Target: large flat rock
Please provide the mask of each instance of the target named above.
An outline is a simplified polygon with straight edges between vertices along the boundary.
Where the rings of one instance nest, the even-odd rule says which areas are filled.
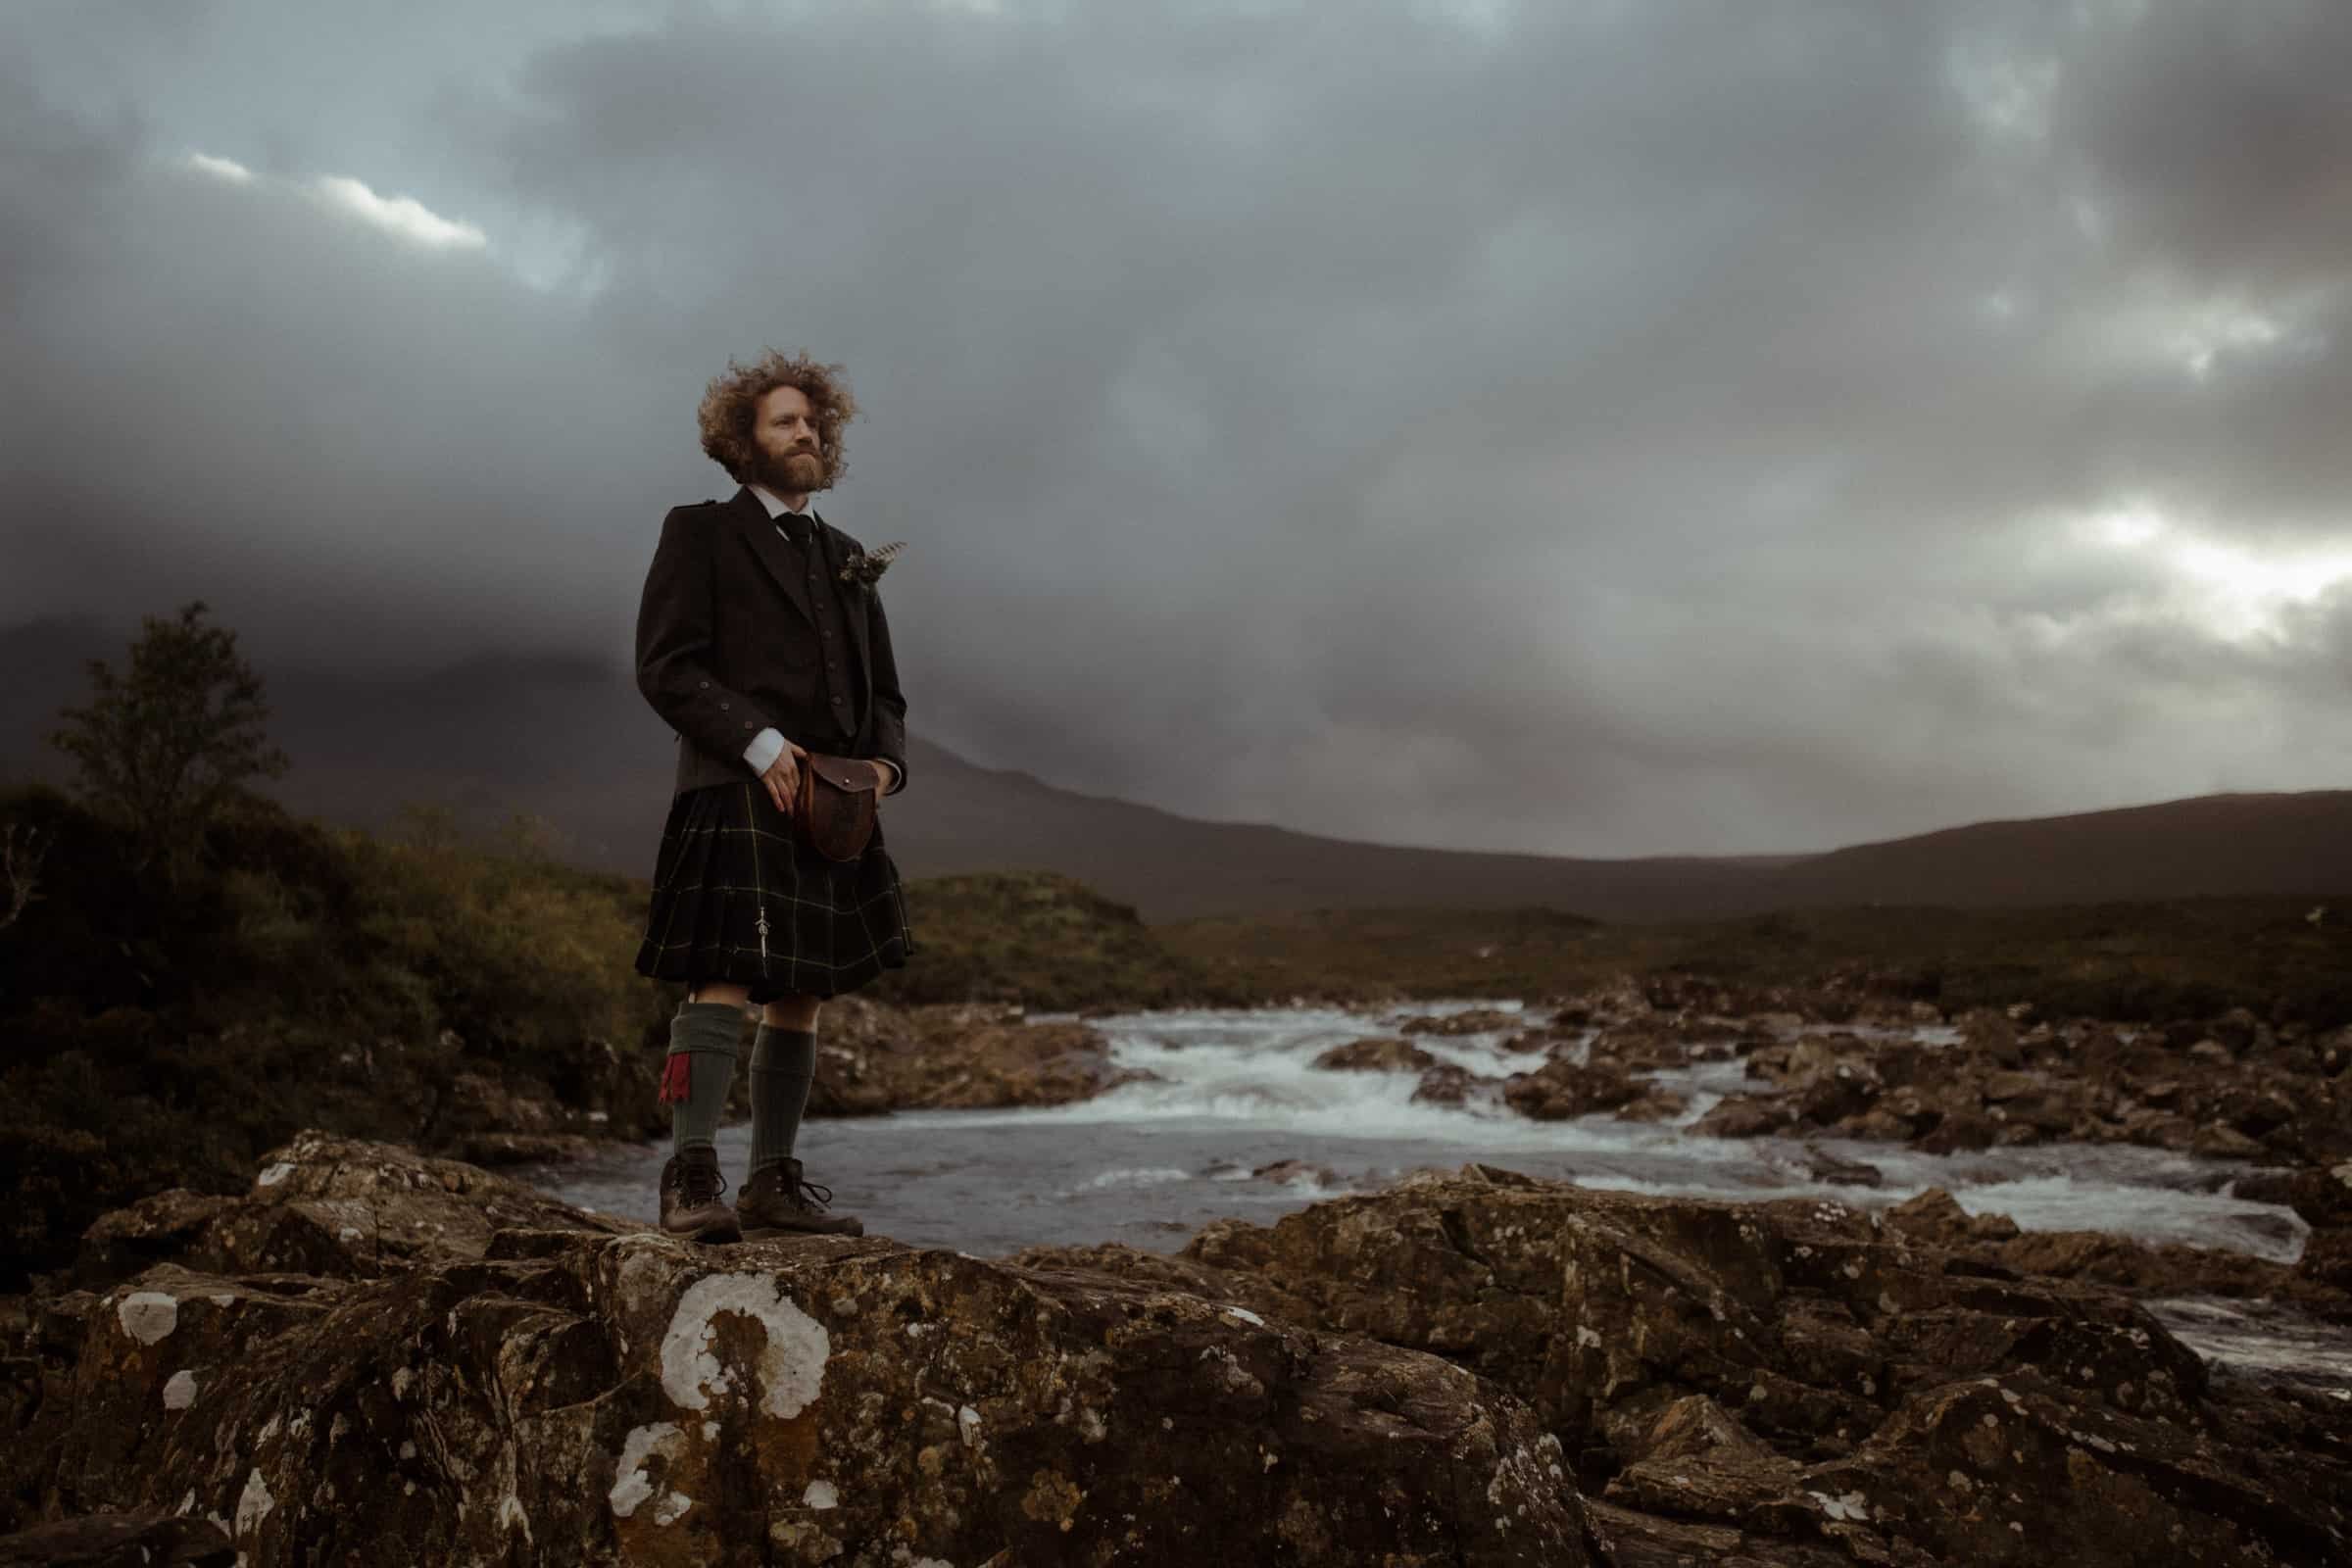
[[[876,1238],[811,1238],[710,1248],[542,1211],[539,1223],[402,1251],[406,1266],[225,1275],[165,1258],[132,1279],[48,1302],[45,1336],[59,1348],[9,1480],[50,1517],[143,1511],[218,1523],[247,1564],[475,1562],[859,1564],[970,1568],[1067,1562],[1541,1565],[1590,1562],[1581,1502],[1560,1448],[1522,1399],[1444,1356],[1269,1318],[1214,1297],[1099,1272],[1021,1267]],[[268,1189],[206,1213],[183,1234],[203,1262],[293,1193],[343,1194],[356,1167],[381,1202],[451,1192],[430,1161],[403,1176],[397,1152],[298,1139]]]

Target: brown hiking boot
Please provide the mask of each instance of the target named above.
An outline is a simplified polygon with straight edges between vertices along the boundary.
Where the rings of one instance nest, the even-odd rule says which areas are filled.
[[[725,1187],[713,1147],[697,1146],[670,1157],[662,1169],[660,1187],[660,1227],[663,1233],[706,1243],[729,1243],[741,1240],[741,1227],[736,1211],[719,1198]]]
[[[853,1215],[824,1213],[823,1207],[833,1197],[829,1188],[803,1180],[803,1161],[788,1157],[780,1164],[767,1166],[750,1176],[738,1197],[737,1211],[747,1240],[792,1234],[863,1235],[862,1221]]]

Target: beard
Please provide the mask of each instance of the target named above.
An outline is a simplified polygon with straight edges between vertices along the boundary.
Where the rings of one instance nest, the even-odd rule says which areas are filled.
[[[785,456],[762,454],[760,480],[767,489],[779,494],[788,495],[822,490],[828,486],[828,470],[820,453],[796,453]]]

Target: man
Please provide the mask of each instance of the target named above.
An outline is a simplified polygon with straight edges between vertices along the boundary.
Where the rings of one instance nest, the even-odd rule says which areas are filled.
[[[638,688],[678,736],[678,763],[637,971],[689,987],[673,1018],[661,1099],[672,1105],[672,1152],[659,1183],[662,1230],[707,1242],[806,1232],[862,1235],[857,1216],[827,1212],[831,1190],[806,1181],[794,1147],[812,1079],[820,1001],[864,985],[916,952],[880,822],[860,857],[837,863],[817,852],[792,818],[802,758],[811,752],[870,760],[882,795],[905,787],[905,708],[883,610],[861,544],[815,514],[808,499],[842,477],[842,431],[858,410],[840,368],[771,352],[710,382],[699,413],[703,451],[741,483],[731,499],[674,508],[664,516],[636,623]],[[748,1172],[733,1206],[724,1201],[714,1144],[747,1007],[760,1010],[750,1065],[753,1141]]]

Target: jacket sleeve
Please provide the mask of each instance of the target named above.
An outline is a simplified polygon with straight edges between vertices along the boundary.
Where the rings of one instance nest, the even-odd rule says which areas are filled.
[[[873,700],[873,753],[891,762],[898,776],[888,793],[895,794],[904,790],[906,776],[905,729],[906,701],[901,689],[886,617],[879,594],[869,587],[866,598]]]
[[[670,728],[712,756],[738,758],[765,721],[749,699],[719,682],[711,668],[714,607],[709,556],[710,520],[688,508],[673,508],[665,516],[641,596],[635,642],[636,681],[642,695]]]

